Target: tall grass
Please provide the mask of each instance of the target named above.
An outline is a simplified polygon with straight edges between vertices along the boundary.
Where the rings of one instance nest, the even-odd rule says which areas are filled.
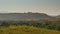
[[[31,26],[11,26],[7,27],[0,27],[0,34],[60,34],[60,31],[54,30],[50,30],[42,28],[39,28]]]

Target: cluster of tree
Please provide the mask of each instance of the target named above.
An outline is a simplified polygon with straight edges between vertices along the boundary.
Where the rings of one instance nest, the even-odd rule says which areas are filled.
[[[20,24],[20,26],[24,25],[28,26],[32,26],[40,28],[45,28],[53,30],[60,30],[60,21],[24,21],[16,22],[12,21],[8,22],[3,21],[5,22],[0,22],[0,27],[3,26],[8,26],[12,25],[19,26]]]

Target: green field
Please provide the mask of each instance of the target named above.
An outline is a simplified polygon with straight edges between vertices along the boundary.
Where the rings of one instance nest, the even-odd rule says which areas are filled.
[[[0,34],[60,34],[60,31],[54,30],[50,30],[42,28],[39,28],[31,26],[11,26],[7,27],[0,27]]]

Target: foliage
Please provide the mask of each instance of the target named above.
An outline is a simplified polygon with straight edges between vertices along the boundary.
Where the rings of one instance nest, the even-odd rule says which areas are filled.
[[[43,21],[24,21],[16,22],[12,21],[8,22],[2,22],[0,23],[0,27],[3,26],[7,26],[7,27],[12,25],[19,26],[20,24],[20,26],[24,25],[28,26],[32,26],[40,28],[46,28],[52,30],[59,30],[60,32],[60,21],[45,21],[41,20]]]

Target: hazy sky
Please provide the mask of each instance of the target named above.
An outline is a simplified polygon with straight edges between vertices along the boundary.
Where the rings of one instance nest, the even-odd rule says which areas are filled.
[[[50,15],[60,15],[60,0],[0,0],[0,13],[4,13],[15,12],[19,12],[17,13],[22,12],[33,12],[46,13]]]

